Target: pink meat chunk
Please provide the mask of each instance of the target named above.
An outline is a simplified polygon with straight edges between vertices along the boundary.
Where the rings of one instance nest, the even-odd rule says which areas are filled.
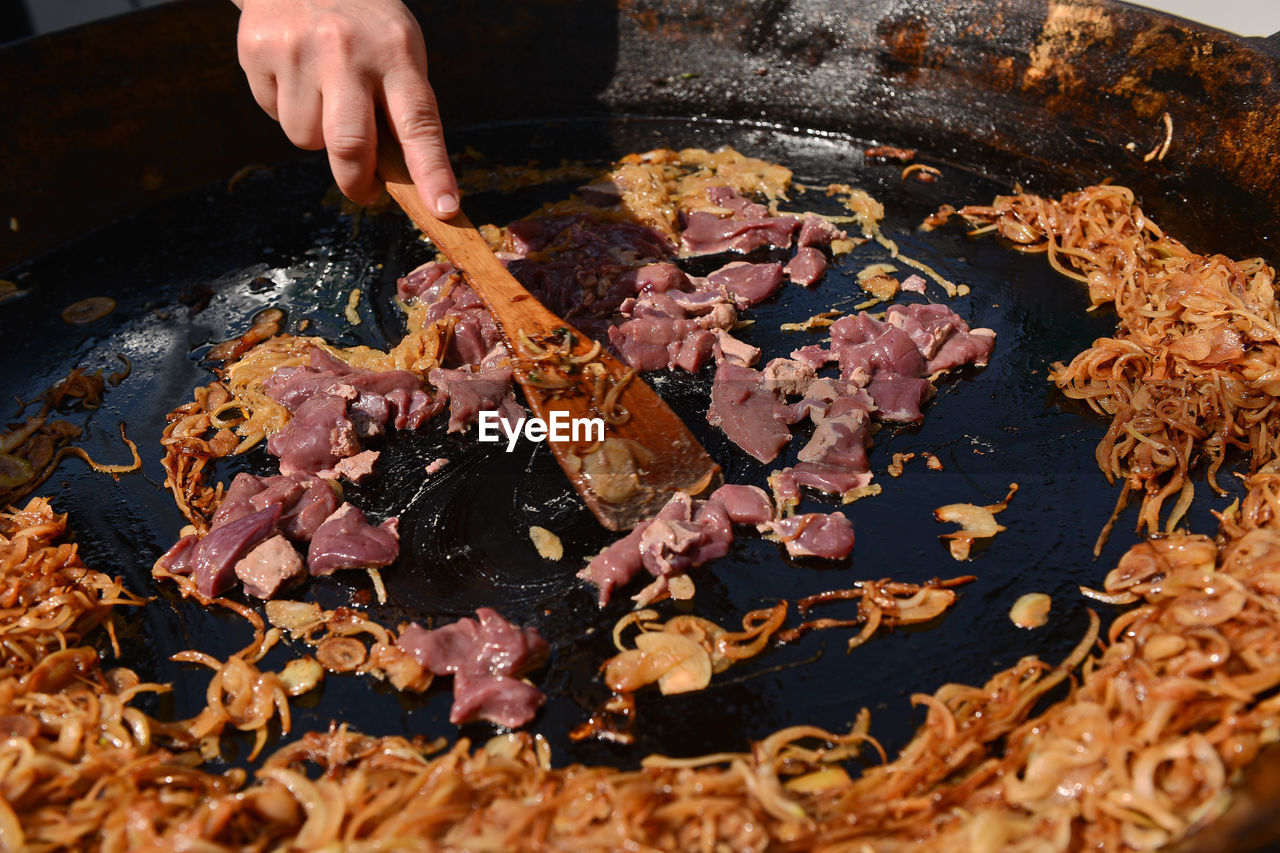
[[[926,282],[924,278],[916,274],[912,274],[902,281],[900,285],[900,289],[905,292],[913,292],[923,294],[926,292]]]
[[[190,559],[200,538],[194,534],[189,534],[182,537],[161,556],[157,563],[163,570],[180,575],[189,575],[192,570]]]
[[[648,370],[679,367],[691,373],[697,372],[712,357],[717,337],[692,320],[675,319],[659,316],[646,316],[632,319],[609,328],[608,335],[610,344],[623,362],[638,370]]]
[[[464,365],[474,365],[481,359],[493,343],[485,333],[486,325],[484,318],[477,315],[481,312],[478,309],[466,312],[458,312],[451,334],[447,356],[453,363]]]
[[[690,279],[679,267],[669,262],[660,262],[642,266],[621,275],[615,285],[615,291],[628,296],[643,293],[651,293],[673,291],[686,291],[691,289]]]
[[[817,377],[815,367],[797,359],[775,358],[767,363],[760,373],[767,387],[779,393],[791,396],[804,396]]]
[[[339,460],[334,467],[334,471],[338,474],[353,482],[360,483],[372,476],[374,471],[373,467],[380,454],[377,450],[366,450],[352,456]]]
[[[445,262],[429,261],[397,280],[397,297],[407,302],[415,300],[432,301],[438,297],[438,285],[456,271],[451,263]]]
[[[371,525],[360,510],[351,504],[345,503],[319,526],[310,541],[307,553],[307,566],[311,575],[326,575],[342,569],[383,567],[393,563],[400,553],[396,518],[389,518],[377,526]]]
[[[884,327],[876,334],[860,342],[839,339],[834,327],[849,317],[833,323],[833,347],[838,359],[842,378],[851,378],[858,370],[873,378],[881,372],[904,376],[919,376],[923,374],[925,365],[924,358],[906,333],[896,327]],[[871,323],[877,322],[868,318]]]
[[[264,384],[264,392],[295,415],[307,401],[319,395],[332,394],[350,402],[351,416],[360,426],[362,435],[378,434],[389,421],[398,429],[416,428],[439,411],[439,406],[425,391],[420,380],[409,371],[370,371],[350,366],[317,347],[310,350],[308,365],[278,369]]]
[[[852,472],[862,472],[869,471],[866,449],[869,439],[869,419],[867,410],[858,406],[852,398],[842,398],[833,403],[826,416],[819,421],[808,443],[798,454],[797,458],[802,462],[819,463],[839,467]]]
[[[260,479],[261,490],[250,496],[248,502],[253,511],[261,510],[273,505],[279,505],[283,513],[293,506],[303,494],[310,476],[305,474],[297,474],[292,476],[280,475]],[[215,515],[214,526],[218,523]]]
[[[826,417],[834,402],[844,398],[850,398],[857,401],[858,405],[869,412],[874,411],[875,405],[870,396],[863,388],[862,379],[848,380],[824,377],[819,377],[808,385],[801,400],[789,406],[791,413],[790,423],[797,423],[807,417],[816,425]]]
[[[671,292],[672,301],[689,317],[695,318],[702,328],[731,330],[738,320],[737,301],[720,288],[707,286],[689,292]]]
[[[791,360],[772,361],[763,373],[775,379],[775,387],[803,393],[802,399],[788,407],[787,423],[794,424],[808,416],[816,426],[809,443],[799,452],[796,466],[775,472],[770,482],[780,507],[796,506],[802,485],[827,493],[846,495],[869,484],[872,479],[865,453],[869,443],[868,418],[913,424],[923,418],[921,407],[934,391],[925,375],[965,363],[984,363],[994,342],[994,333],[984,329],[970,332],[966,322],[946,306],[927,304],[891,305],[883,322],[864,312],[840,318],[831,327],[831,348],[813,345],[793,351]],[[797,367],[816,371],[833,359],[840,364],[840,379],[814,378],[800,392],[801,379],[789,388],[782,375],[783,369],[802,375]]]
[[[843,495],[866,486],[873,480],[865,449],[870,445],[869,417],[874,407],[872,400],[862,389],[839,380],[824,379],[813,382],[810,391],[826,400],[801,401],[810,405],[809,413],[816,425],[810,440],[798,454],[798,463],[793,467],[776,473],[771,482],[778,500],[784,500],[776,493],[781,489],[788,490],[787,500],[798,502],[799,486],[807,486],[825,493]]]
[[[235,572],[247,593],[262,599],[272,598],[284,587],[305,575],[302,558],[292,544],[282,535],[275,535],[257,545],[235,564]]]
[[[308,482],[305,491],[291,507],[286,507],[279,520],[279,527],[286,537],[296,542],[309,542],[322,523],[338,509],[340,502],[339,493],[335,482],[313,475]]]
[[[289,476],[278,475],[262,478],[243,472],[236,475],[221,502],[211,521],[211,529],[216,529],[247,515],[275,505],[281,508],[280,526],[283,530],[287,525],[287,520],[307,493],[312,481],[326,482],[315,476],[302,473]],[[329,491],[327,484],[324,490]]]
[[[549,647],[534,628],[514,626],[491,608],[479,608],[475,619],[465,617],[454,623],[435,629],[426,629],[414,622],[401,631],[397,644],[421,665],[436,675],[453,675],[454,698],[450,719],[456,725],[481,719],[512,728],[528,723],[546,698],[540,691],[520,680],[520,676],[536,668],[546,659]]]
[[[490,608],[480,608],[476,610],[477,618],[464,617],[455,622],[429,631],[415,624],[405,629],[400,638],[400,645],[414,656],[418,662],[436,675],[449,675],[463,672],[518,676],[537,667],[547,657],[548,647],[535,628],[516,626],[503,618],[497,611]]]
[[[820,250],[810,247],[801,247],[782,270],[787,278],[793,282],[806,287],[815,284],[825,273],[829,264],[826,257]]]
[[[820,345],[815,344],[805,346],[792,351],[790,355],[792,359],[808,365],[815,369],[820,369],[828,363],[836,360],[836,355],[829,349]]]
[[[641,538],[651,522],[647,520],[639,523],[625,536],[606,547],[590,561],[586,567],[578,573],[578,577],[591,583],[598,589],[598,605],[603,608],[610,600],[614,589],[625,586],[644,569],[640,547]]]
[[[211,527],[217,527],[243,517],[262,508],[253,506],[250,502],[250,498],[264,490],[263,479],[243,471],[235,476],[224,494],[223,498],[211,520]]]
[[[722,503],[716,500],[695,501],[682,493],[676,493],[653,519],[642,521],[632,531],[603,550],[577,575],[598,587],[600,607],[607,605],[614,590],[629,583],[643,569],[656,578],[664,579],[725,555],[733,541],[732,520]],[[658,590],[651,585],[647,590],[655,594]]]
[[[672,292],[650,292],[624,301],[620,306],[620,313],[627,317],[640,318],[686,319],[687,314],[682,306],[675,299]]]
[[[750,263],[737,261],[732,262],[709,274],[705,280],[707,284],[717,289],[721,288],[733,297],[743,300],[748,305],[755,305],[765,300],[777,292],[783,282],[783,265],[776,263]]]
[[[878,321],[865,312],[839,319],[831,327],[832,347],[808,346],[792,352],[792,358],[818,369],[834,358],[839,362],[842,378],[858,384],[865,384],[878,410],[875,416],[882,420],[913,423],[922,419],[921,406],[934,392],[925,376],[967,364],[984,365],[994,345],[995,333],[988,329],[970,330],[966,322],[946,306],[922,303],[890,306],[884,322]],[[806,414],[812,415],[818,407],[807,399],[793,407],[793,424]]]
[[[749,368],[724,361],[717,369],[711,392],[711,403],[707,416],[708,423],[721,428],[732,441],[749,454],[763,462],[771,461],[791,438],[788,422],[790,411],[781,397],[769,389],[761,374]]]
[[[709,497],[709,502],[718,502],[723,508],[730,521],[736,524],[745,524],[756,525],[764,523],[773,518],[774,510],[768,495],[763,489],[755,486],[732,484],[726,484],[715,490]]]
[[[477,294],[459,278],[447,279],[448,289],[435,288],[422,298],[429,306],[424,316],[424,322],[431,323],[450,318],[454,321],[445,360],[450,364],[456,366],[475,364],[493,347],[503,342],[501,331]]]
[[[735,364],[750,367],[760,358],[761,350],[734,337],[725,331],[718,329],[715,332],[715,341],[713,349],[713,356],[717,363],[728,361]]]
[[[283,535],[295,541],[308,541],[316,529],[338,506],[337,494],[329,481],[313,475],[300,474],[259,477],[242,472],[234,478],[213,518],[209,532],[202,539],[192,535],[181,538],[159,561],[160,566],[176,574],[196,574],[198,588],[206,595],[219,595],[233,584],[231,577],[241,573],[240,564],[249,559],[248,554],[265,540]],[[245,565],[245,571],[252,571],[260,590],[274,590],[280,584],[272,580],[269,568],[264,568],[264,552]]]
[[[276,523],[281,511],[280,505],[274,505],[211,530],[195,545],[188,562],[198,590],[201,594],[213,598],[232,588],[235,564],[255,546],[275,533]]]
[[[796,242],[799,247],[808,247],[829,246],[833,240],[847,237],[846,233],[824,218],[812,213],[806,213],[802,221]]]
[[[642,566],[656,577],[685,573],[690,568],[720,557],[727,553],[733,539],[732,524],[722,505],[705,501],[694,502],[683,493],[676,493],[659,514],[647,525],[640,538],[639,544]]]
[[[475,370],[460,370],[437,368],[429,372],[428,379],[433,385],[444,390],[448,395],[450,410],[448,433],[464,431],[477,420],[481,411],[497,411],[503,420],[512,424],[525,414],[522,406],[515,400],[512,388],[512,373],[510,367],[492,367]]]
[[[789,216],[773,217],[765,216],[748,218],[733,216],[722,218],[707,212],[694,212],[688,216],[681,238],[685,250],[690,254],[710,254],[733,250],[746,253],[768,245],[786,248],[791,245],[792,236],[799,224],[799,219]]]
[[[925,378],[917,376],[906,376],[887,373],[876,376],[866,389],[876,404],[876,416],[882,420],[906,423],[916,423],[923,419],[921,407],[933,392],[933,387]]]
[[[995,331],[981,328],[969,332],[957,331],[947,338],[925,365],[925,371],[929,374],[952,369],[968,364],[983,366],[988,362],[995,340]]]
[[[798,505],[801,498],[801,487],[796,478],[794,469],[790,467],[773,471],[768,478],[773,500],[777,508],[777,513],[781,514],[794,508]]]
[[[713,204],[724,209],[735,216],[752,219],[757,219],[769,216],[768,208],[743,196],[730,186],[713,186],[706,189],[705,194],[709,201]]]
[[[449,721],[456,726],[478,721],[486,721],[509,728],[518,728],[525,725],[533,719],[546,697],[539,689],[517,678],[489,675],[471,675],[460,673],[454,676],[454,698],[450,711]]]
[[[702,537],[701,529],[690,521],[668,520],[655,520],[646,527],[640,541],[642,563],[655,577],[682,573],[692,565],[684,553],[692,548]]]
[[[798,462],[795,466],[776,472],[779,476],[775,489],[775,500],[783,507],[784,493],[790,507],[796,504],[789,501],[793,495],[798,503],[799,487],[804,486],[826,494],[843,495],[869,485],[873,478],[872,474],[868,471],[851,470],[842,466],[819,462]]]
[[[953,332],[968,332],[969,328],[966,322],[945,305],[926,303],[925,304],[893,305],[886,310],[885,317],[889,324],[901,329],[907,334],[925,359],[930,359]]]
[[[330,394],[319,394],[308,399],[300,405],[288,423],[267,439],[267,450],[278,458],[282,474],[331,472],[335,463],[340,459],[357,454],[361,450],[354,423],[347,417],[347,400]]]
[[[762,530],[774,535],[784,543],[787,553],[793,557],[812,556],[829,559],[843,559],[851,553],[854,543],[854,531],[850,522],[840,511],[828,514],[810,513],[787,517],[761,525]]]

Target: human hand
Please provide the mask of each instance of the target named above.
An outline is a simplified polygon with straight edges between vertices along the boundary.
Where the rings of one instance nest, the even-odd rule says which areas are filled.
[[[257,103],[280,125],[293,144],[308,150],[326,149],[337,185],[351,200],[367,205],[378,199],[383,185],[376,173],[379,123],[376,116],[380,109],[402,148],[408,169],[426,205],[440,218],[448,218],[459,210],[457,184],[448,160],[436,99],[427,79],[426,49],[418,23],[400,0],[232,0],[241,10],[238,37],[239,58]]]

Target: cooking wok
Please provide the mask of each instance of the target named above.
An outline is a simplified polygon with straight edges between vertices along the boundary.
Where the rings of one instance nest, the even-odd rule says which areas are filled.
[[[1132,509],[1096,562],[1090,548],[1116,497],[1092,462],[1102,422],[1049,390],[1044,370],[1110,330],[1113,317],[1084,315],[1085,295],[1042,263],[949,229],[920,236],[913,227],[941,203],[982,203],[1015,185],[1050,194],[1110,178],[1133,187],[1154,219],[1194,248],[1276,260],[1280,197],[1280,41],[1242,39],[1118,3],[753,2],[600,3],[527,0],[483,5],[441,4],[419,8],[452,149],[480,151],[479,165],[600,161],[657,145],[733,146],[790,165],[803,183],[856,182],[887,203],[886,230],[907,252],[974,286],[954,310],[1000,333],[992,365],[943,380],[922,426],[881,430],[871,460],[886,493],[847,508],[860,537],[849,562],[788,561],[775,544],[743,535],[729,556],[696,572],[696,612],[730,625],[752,608],[880,576],[909,581],[974,572],[955,609],[935,623],[881,636],[846,656],[843,635],[817,633],[729,671],[704,693],[681,697],[642,696],[634,747],[567,738],[604,694],[594,671],[611,649],[607,630],[627,608],[624,600],[601,612],[573,572],[610,538],[577,503],[545,449],[484,450],[435,426],[390,440],[380,481],[351,491],[370,515],[400,514],[405,556],[386,576],[390,603],[373,605],[364,580],[315,581],[305,594],[328,605],[359,603],[382,621],[447,621],[485,604],[541,629],[555,651],[536,681],[551,698],[532,726],[549,737],[557,760],[632,766],[648,751],[685,755],[735,749],[794,722],[845,729],[865,705],[885,746],[900,747],[920,721],[905,697],[952,680],[975,684],[1029,652],[1060,660],[1084,632],[1089,606],[1075,587],[1095,585],[1135,538]],[[12,225],[0,238],[0,269],[28,293],[0,305],[0,393],[28,399],[75,366],[110,366],[125,352],[134,370],[96,412],[68,414],[86,425],[85,446],[96,459],[119,461],[119,421],[144,451],[144,472],[113,480],[66,463],[41,490],[70,515],[86,561],[159,598],[127,631],[125,657],[146,678],[178,685],[151,710],[185,717],[203,705],[204,676],[167,656],[190,646],[221,656],[245,644],[244,624],[180,600],[150,579],[150,566],[183,524],[162,486],[157,443],[165,414],[211,378],[201,359],[211,345],[242,332],[260,307],[286,307],[289,325],[340,343],[384,346],[402,334],[393,300],[395,278],[431,256],[397,215],[351,217],[324,200],[329,183],[323,159],[293,150],[254,104],[233,57],[235,10],[221,0],[186,0],[0,49],[6,136],[0,183]],[[410,698],[357,678],[333,677],[295,713],[295,736],[339,717],[370,733],[454,735],[445,689]],[[817,287],[753,309],[753,342],[775,356],[797,345],[777,324],[858,301],[846,281],[877,254],[869,248]],[[1014,480],[1023,487],[1001,521],[1009,527],[970,563],[951,562],[929,511],[946,501],[996,502]],[[709,378],[660,374],[655,381],[736,482],[762,482],[769,468],[747,461],[701,420]],[[896,166],[868,161],[861,151],[871,141],[917,148],[944,176],[935,183],[902,182]],[[568,186],[512,194],[476,193],[465,202],[475,221],[507,222]],[[1054,596],[1050,627],[1024,633],[1005,617],[1016,596],[1033,590]],[[118,310],[96,323],[72,328],[58,318],[65,305],[90,294],[115,297]],[[561,565],[538,559],[523,533],[530,523],[558,531],[570,554]],[[883,473],[892,453],[936,451],[945,471],[910,465],[896,480]],[[1213,531],[1209,491],[1201,487],[1191,529]],[[353,285],[364,291],[360,326],[348,326],[342,313]],[[268,459],[252,454],[218,469],[267,471]],[[1164,113],[1172,119],[1173,140],[1164,158],[1143,159],[1165,139]],[[451,460],[438,478],[423,481],[422,464],[440,455]],[[811,192],[797,206],[822,204]]]

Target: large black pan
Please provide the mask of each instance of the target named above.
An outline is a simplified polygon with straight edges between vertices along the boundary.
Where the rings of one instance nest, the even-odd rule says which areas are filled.
[[[900,746],[918,722],[905,698],[952,680],[976,683],[1029,652],[1057,659],[1075,644],[1087,620],[1077,584],[1095,585],[1134,538],[1128,515],[1098,562],[1089,549],[1115,498],[1091,460],[1101,423],[1047,389],[1044,371],[1111,327],[1108,316],[1085,317],[1083,294],[1042,264],[950,230],[917,237],[912,227],[941,203],[982,203],[1015,183],[1050,193],[1109,178],[1134,186],[1155,217],[1192,246],[1275,258],[1280,205],[1280,68],[1271,42],[1250,42],[1112,2],[981,4],[792,2],[577,3],[527,0],[500,4],[443,4],[420,10],[454,150],[470,145],[498,164],[598,160],[657,145],[728,145],[791,165],[804,183],[858,182],[887,203],[887,230],[911,253],[974,289],[952,307],[1000,334],[992,366],[943,381],[923,427],[881,431],[871,458],[886,493],[848,508],[860,538],[849,562],[787,561],[772,543],[742,537],[729,556],[697,572],[697,612],[726,623],[770,603],[885,575],[909,581],[974,572],[955,609],[936,624],[882,636],[847,656],[842,634],[815,635],[730,671],[701,695],[642,698],[635,747],[571,742],[566,735],[603,695],[594,670],[610,648],[607,629],[626,607],[599,611],[573,571],[610,537],[579,507],[544,449],[505,454],[431,428],[390,442],[382,479],[354,496],[373,515],[400,514],[405,556],[386,576],[392,604],[369,609],[380,620],[449,619],[484,604],[539,627],[556,650],[538,681],[551,698],[533,726],[552,741],[557,759],[630,765],[652,750],[681,755],[745,748],[747,741],[794,722],[845,728],[866,705],[886,746]],[[29,293],[0,306],[0,395],[28,398],[74,366],[107,366],[125,352],[135,371],[86,422],[88,450],[101,459],[120,454],[115,424],[123,420],[144,451],[144,473],[113,480],[65,466],[43,490],[71,515],[87,561],[161,597],[133,627],[127,656],[144,676],[179,685],[160,711],[186,716],[203,704],[203,677],[166,656],[189,646],[224,655],[246,641],[244,625],[180,601],[151,582],[148,568],[182,523],[161,485],[157,446],[163,415],[210,377],[198,360],[211,344],[242,332],[257,309],[275,304],[335,343],[384,345],[401,334],[393,281],[428,255],[398,215],[353,220],[321,201],[329,184],[323,161],[293,152],[253,104],[233,59],[234,10],[220,0],[189,0],[0,50],[7,156],[0,158],[1,213],[15,218],[0,242],[0,266]],[[332,678],[296,717],[302,731],[344,718],[368,733],[450,734],[446,691],[406,698],[357,678]],[[813,292],[796,289],[756,310],[752,341],[774,356],[796,345],[777,323],[855,302],[850,273],[881,255],[864,248]],[[1010,528],[968,564],[949,559],[929,510],[946,501],[997,501],[1013,480],[1023,487],[1002,520]],[[708,377],[657,379],[735,482],[761,482],[767,469],[746,461],[701,421]],[[945,175],[935,184],[902,183],[896,167],[864,161],[862,140],[917,146]],[[504,221],[532,209],[544,195],[472,195],[466,205],[476,221]],[[1032,590],[1054,595],[1050,627],[1027,634],[1005,618],[1013,599]],[[74,329],[57,319],[62,307],[86,295],[112,295],[121,304],[108,319]],[[561,533],[571,554],[562,565],[538,559],[522,531],[535,522]],[[362,582],[340,579],[311,585],[307,594],[328,604],[368,601]],[[899,480],[882,473],[894,451],[936,451],[946,471],[910,466]],[[364,289],[361,326],[348,327],[341,313],[353,285]],[[1164,112],[1173,118],[1174,140],[1164,160],[1142,160],[1164,137]],[[1207,495],[1192,512],[1193,529],[1212,532]],[[443,454],[452,464],[423,486],[422,465]],[[271,164],[228,189],[227,178],[251,163]],[[221,470],[264,470],[268,460],[253,455]]]

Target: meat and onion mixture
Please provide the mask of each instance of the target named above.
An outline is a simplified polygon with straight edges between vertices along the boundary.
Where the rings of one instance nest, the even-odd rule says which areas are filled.
[[[640,770],[555,764],[542,736],[509,730],[535,723],[546,698],[532,679],[552,652],[538,632],[486,607],[443,624],[382,626],[356,607],[326,608],[290,597],[309,576],[425,569],[401,565],[397,517],[371,518],[348,497],[347,483],[376,483],[386,435],[447,417],[447,431],[466,434],[484,411],[513,422],[525,414],[512,383],[513,357],[551,348],[544,340],[514,355],[477,296],[447,260],[435,259],[399,279],[407,334],[387,352],[282,333],[280,311],[265,310],[245,334],[214,349],[218,377],[170,414],[163,436],[165,483],[189,523],[152,571],[183,593],[248,621],[253,640],[223,660],[194,648],[173,659],[212,672],[203,708],[187,720],[168,719],[148,697],[171,688],[145,682],[117,659],[120,609],[149,606],[119,580],[82,564],[64,518],[39,497],[0,516],[0,850],[606,850],[865,851],[1148,850],[1169,844],[1224,811],[1234,777],[1273,739],[1280,680],[1280,427],[1273,412],[1280,338],[1272,269],[1261,261],[1197,255],[1159,230],[1124,187],[1100,186],[1052,200],[1021,194],[930,216],[930,230],[956,214],[1086,283],[1092,303],[1116,305],[1118,332],[1053,370],[1052,382],[1113,420],[1097,452],[1104,473],[1144,500],[1138,524],[1155,536],[1132,547],[1087,595],[1126,608],[1104,632],[1096,615],[1072,652],[1059,663],[1028,655],[978,685],[949,684],[911,697],[924,722],[894,757],[874,739],[869,711],[849,708],[847,732],[795,724],[736,752],[677,759],[650,755]],[[602,607],[639,577],[637,609],[671,598],[694,611],[692,569],[727,556],[737,535],[764,536],[795,560],[847,560],[854,544],[853,510],[799,512],[804,496],[845,503],[876,494],[868,454],[877,424],[919,424],[940,374],[990,360],[996,336],[928,297],[926,279],[867,275],[876,302],[911,294],[881,313],[828,311],[792,328],[830,335],[765,363],[743,333],[752,307],[825,282],[838,255],[872,239],[952,295],[968,292],[907,257],[878,228],[884,209],[862,190],[832,184],[850,217],[789,211],[790,171],[730,150],[657,150],[624,158],[569,199],[484,233],[499,257],[536,296],[637,371],[683,370],[708,380],[707,419],[746,455],[770,465],[803,426],[807,443],[761,486],[731,482],[705,495],[676,494],[660,512],[599,552],[578,573]],[[815,630],[850,629],[853,652],[882,628],[940,619],[973,575],[910,584],[883,577],[749,611],[736,631],[691,612],[631,611],[613,629],[617,654],[597,663],[611,698],[571,735],[628,743],[639,690],[668,695],[704,690],[720,672]],[[357,675],[417,694],[451,677],[451,723],[484,721],[509,729],[481,745],[365,736],[341,722],[273,747],[292,728],[292,705],[331,677]],[[1191,467],[1205,460],[1212,487],[1231,446],[1250,454],[1245,497],[1220,512],[1216,539],[1178,529],[1193,495]],[[26,493],[72,433],[43,411],[2,436],[9,500]],[[956,557],[997,532],[1001,505],[940,507]],[[218,459],[262,449],[272,470],[216,482]],[[226,738],[251,733],[253,773],[218,762]],[[1017,624],[1042,624],[1049,610],[1045,596],[1015,606]],[[281,646],[299,653],[275,672],[263,660]],[[847,617],[806,618],[813,607],[848,607]],[[786,261],[752,262],[749,253],[768,246]],[[874,155],[909,162],[915,152],[883,147]],[[85,400],[102,388],[73,375]]]
[[[793,464],[774,473],[772,498],[738,485],[696,503],[679,493],[654,520],[642,523],[581,573],[598,588],[601,605],[644,567],[655,579],[635,597],[640,606],[670,595],[692,596],[685,570],[726,554],[736,525],[753,525],[796,557],[846,558],[854,544],[851,521],[841,513],[794,514],[803,486],[851,500],[873,492],[867,451],[873,420],[916,423],[933,389],[930,378],[963,365],[987,363],[995,333],[971,327],[943,304],[891,305],[881,320],[865,312],[833,321],[830,345],[813,344],[755,370],[761,352],[733,335],[749,307],[778,296],[786,280],[810,287],[825,275],[829,258],[855,244],[829,217],[780,210],[792,186],[789,169],[725,149],[658,150],[627,157],[575,196],[484,234],[510,271],[540,300],[637,370],[715,368],[706,417],[744,451],[762,461],[774,460],[801,420],[814,424],[813,434]],[[396,292],[407,309],[407,335],[392,351],[336,348],[322,341],[279,334],[276,317],[264,317],[240,340],[219,348],[228,359],[222,378],[172,414],[166,437],[168,484],[193,526],[156,565],[158,574],[191,576],[197,593],[208,599],[239,585],[249,594],[270,599],[308,575],[390,566],[398,557],[397,518],[370,520],[343,499],[342,483],[376,479],[379,441],[388,430],[417,428],[447,409],[449,432],[465,432],[487,411],[512,424],[526,414],[513,389],[513,355],[482,301],[447,260],[436,259],[400,278]],[[241,475],[228,487],[207,485],[205,462],[261,444],[277,461],[280,474],[265,478]],[[862,191],[836,184],[828,192],[841,197],[864,232],[888,243],[877,228],[884,209]],[[642,464],[648,450],[608,439],[587,459],[620,469]],[[703,277],[687,274],[679,261],[730,252],[730,259]],[[792,261],[759,263],[739,259],[762,246],[789,251]],[[520,358],[546,351],[549,344],[520,340]],[[614,390],[601,389],[600,409],[606,411]],[[734,518],[725,505],[752,503]],[[611,482],[608,471],[595,471],[592,481]]]

